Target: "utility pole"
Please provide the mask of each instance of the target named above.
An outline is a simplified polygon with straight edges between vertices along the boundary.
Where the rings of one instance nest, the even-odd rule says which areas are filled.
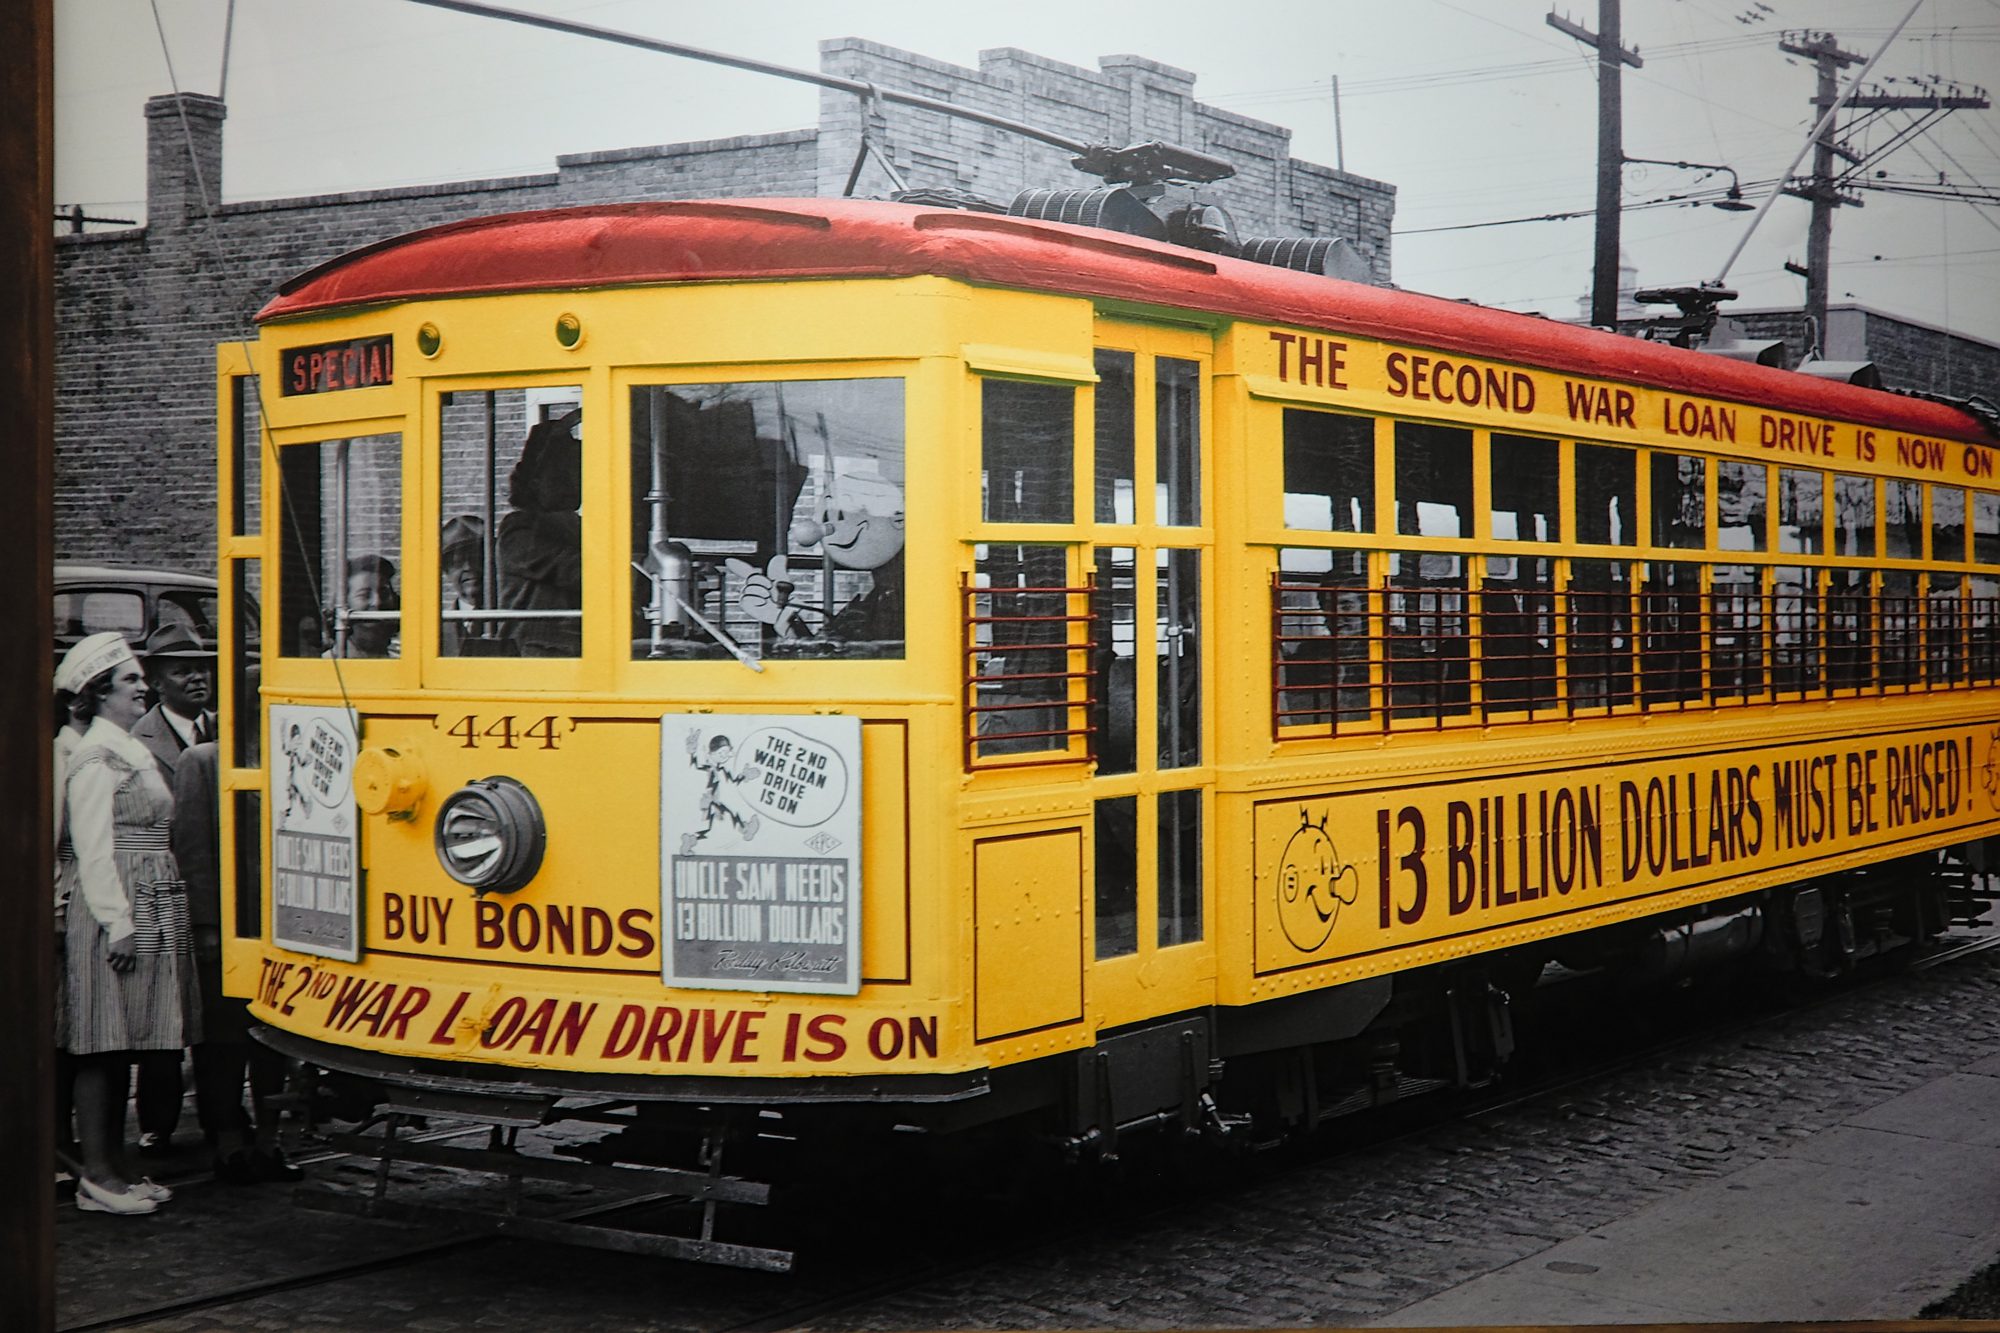
[[[1599,0],[1598,32],[1594,34],[1585,27],[1552,12],[1545,17],[1548,24],[1596,50],[1598,58],[1598,94],[1599,128],[1591,323],[1615,329],[1618,317],[1618,282],[1623,153],[1622,124],[1621,63],[1637,68],[1644,67],[1636,49],[1628,51],[1621,44],[1620,0]]]
[[[1853,164],[1860,160],[1835,141],[1835,128],[1829,118],[1822,125],[1814,145],[1812,175],[1799,185],[1787,185],[1784,192],[1811,202],[1807,262],[1803,275],[1807,282],[1806,309],[1814,348],[1823,347],[1830,289],[1830,243],[1833,209],[1843,203],[1861,206],[1858,195],[1838,189],[1832,168],[1836,155]],[[1813,103],[1823,118],[1838,96],[1838,71],[1848,65],[1862,62],[1862,56],[1841,50],[1831,33],[1805,33],[1781,39],[1781,50],[1815,61],[1818,80]],[[1788,271],[1802,272],[1788,261]]]
[[[1838,73],[1845,66],[1862,62],[1861,56],[1840,49],[1833,34],[1821,32],[1787,33],[1781,41],[1781,51],[1814,60],[1817,74],[1816,92],[1812,101],[1820,116],[1811,177],[1784,187],[1785,193],[1811,202],[1806,266],[1785,263],[1786,270],[1807,279],[1806,310],[1815,346],[1823,346],[1831,287],[1830,249],[1833,209],[1842,205],[1862,206],[1858,194],[1842,188],[1842,180],[1887,150],[1879,149],[1865,157],[1837,142],[1833,116],[1827,114],[1839,98]],[[1990,105],[1984,97],[1952,94],[1904,95],[1856,91],[1844,100],[1847,108],[1868,111],[1916,109],[1939,113],[1958,108],[1983,108]],[[1836,175],[1835,158],[1846,164],[1846,171]],[[1908,136],[1898,136],[1892,146]]]

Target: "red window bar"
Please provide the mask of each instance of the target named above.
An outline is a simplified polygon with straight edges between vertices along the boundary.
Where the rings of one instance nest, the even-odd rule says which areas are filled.
[[[1968,627],[1967,636],[1969,681],[1990,683],[2000,680],[2000,598],[1973,596],[1968,601]]]
[[[1379,636],[1371,633],[1370,588],[1363,582],[1289,581],[1281,570],[1273,574],[1271,588],[1272,638],[1272,733],[1275,738],[1286,728],[1323,727],[1329,736],[1348,731],[1373,731],[1381,729],[1374,712],[1371,672],[1381,664]]]
[[[1479,725],[1541,721],[1558,705],[1570,716],[1591,709],[1685,710],[1762,700],[1943,690],[2000,682],[2000,597],[1874,592],[1866,578],[1845,585],[1823,571],[1760,568],[1754,579],[1717,583],[1702,592],[1698,565],[1683,563],[1638,589],[1567,586],[1558,597],[1536,588],[1424,584],[1337,582],[1276,572],[1271,581],[1271,717],[1273,737],[1377,733],[1420,718],[1439,726],[1473,724],[1470,683],[1479,683]],[[1467,659],[1468,636],[1480,644],[1476,666]],[[1559,699],[1554,664],[1566,659]]]
[[[1481,718],[1488,724],[1534,721],[1544,708],[1553,709],[1559,705],[1556,670],[1558,635],[1552,590],[1532,582],[1503,582],[1491,580],[1482,585],[1476,603],[1475,637],[1478,644]],[[1508,557],[1525,563],[1532,557]]]
[[[1682,710],[1703,698],[1704,601],[1699,590],[1698,565],[1679,564],[1672,566],[1673,578],[1651,580],[1640,593],[1640,704],[1643,712],[1663,708]]]
[[[1634,632],[1634,593],[1629,582],[1616,582],[1610,587],[1580,586],[1573,581],[1564,589],[1565,614],[1559,630],[1561,649],[1567,656],[1567,705],[1571,717],[1582,709],[1614,709],[1632,704],[1634,699],[1636,638]]]
[[[1767,687],[1769,616],[1763,585],[1763,568],[1758,566],[1713,566],[1709,603],[1711,700],[1716,703],[1747,702],[1763,697]]]
[[[1095,729],[1089,722],[1095,699],[1095,576],[1081,586],[978,586],[962,578],[963,762],[966,771],[1095,761]],[[1081,737],[1085,747],[1081,756],[1069,752],[1071,740]],[[1079,597],[1086,609],[1080,615],[1069,610]],[[980,614],[979,599],[988,598],[988,614]],[[1083,682],[1078,694],[1071,682]]]

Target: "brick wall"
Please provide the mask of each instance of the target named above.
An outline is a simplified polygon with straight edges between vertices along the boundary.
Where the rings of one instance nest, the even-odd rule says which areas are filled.
[[[860,98],[823,92],[819,126],[786,133],[565,155],[549,174],[222,205],[223,104],[200,94],[153,98],[146,107],[148,179],[146,225],[124,231],[57,236],[56,559],[148,564],[208,572],[214,568],[214,348],[255,333],[250,319],[283,280],[342,253],[409,230],[491,213],[610,201],[728,196],[840,195],[862,142]],[[1094,72],[1011,48],[987,51],[976,71],[867,41],[823,42],[822,69],[1017,118],[1077,140],[1121,144],[1162,137],[1233,160],[1241,174],[1211,189],[1247,235],[1340,235],[1352,239],[1379,281],[1388,281],[1392,187],[1289,158],[1289,130],[1196,103],[1193,74],[1133,55],[1108,56]],[[901,106],[884,105],[880,137],[910,187],[955,186],[1004,202],[1029,184],[1077,189],[1097,183],[1070,167],[1067,152],[1011,133]],[[886,195],[888,176],[869,163],[855,193]]]
[[[2000,401],[2000,346],[1863,307],[1850,305],[1830,307],[1822,354],[1826,361],[1872,361],[1887,388]],[[1810,343],[1804,311],[1796,309],[1731,311],[1726,305],[1715,336],[1751,341],[1783,341],[1786,367],[1796,367],[1805,357]],[[1673,327],[1678,321],[1650,318],[1620,321],[1621,330],[1636,333],[1655,326]]]

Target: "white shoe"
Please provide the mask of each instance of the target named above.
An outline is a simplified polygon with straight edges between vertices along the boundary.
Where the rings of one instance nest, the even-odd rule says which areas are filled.
[[[158,1204],[152,1199],[142,1197],[128,1187],[126,1191],[114,1191],[86,1178],[79,1178],[76,1202],[79,1211],[102,1212],[121,1215],[135,1215],[150,1214],[156,1210]]]
[[[169,1187],[158,1184],[150,1178],[144,1178],[128,1187],[128,1193],[140,1198],[149,1200],[156,1204],[160,1204],[170,1201],[173,1197],[173,1192]]]

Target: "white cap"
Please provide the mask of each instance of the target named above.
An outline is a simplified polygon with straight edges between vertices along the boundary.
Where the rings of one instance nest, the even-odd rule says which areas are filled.
[[[126,661],[137,661],[136,655],[123,635],[115,631],[106,631],[86,637],[69,649],[55,670],[54,683],[56,690],[78,693],[96,676]]]

